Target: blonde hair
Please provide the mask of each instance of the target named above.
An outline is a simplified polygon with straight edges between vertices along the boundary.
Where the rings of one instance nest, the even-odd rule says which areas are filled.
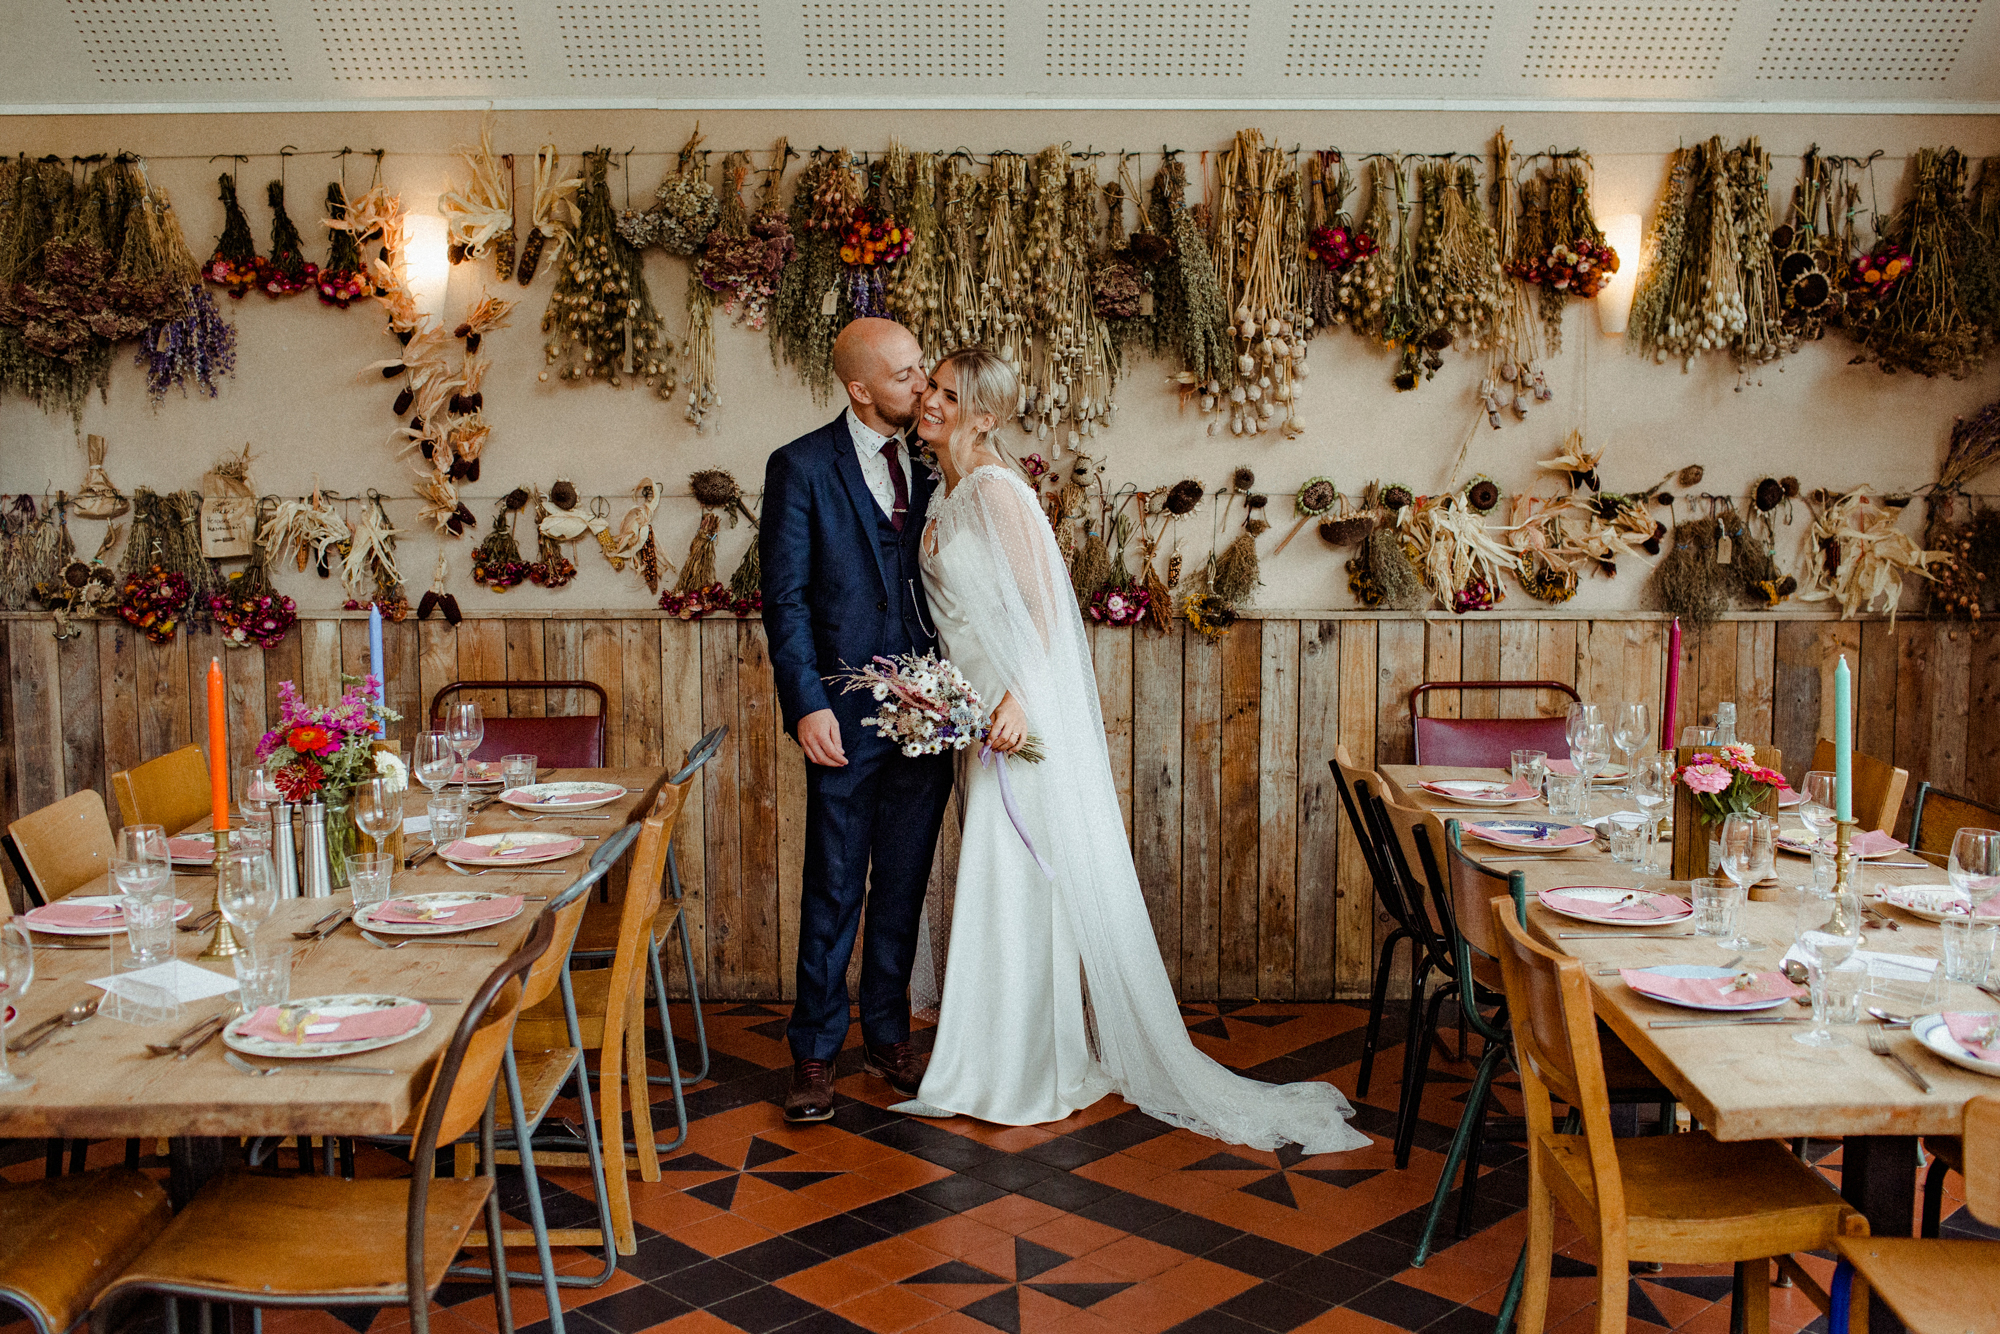
[[[973,345],[952,352],[939,362],[938,369],[951,364],[958,372],[957,393],[961,414],[973,417],[990,414],[995,420],[995,426],[1014,415],[1020,393],[1018,376],[1009,363],[984,346]]]

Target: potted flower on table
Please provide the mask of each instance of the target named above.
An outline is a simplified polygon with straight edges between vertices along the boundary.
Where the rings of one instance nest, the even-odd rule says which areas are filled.
[[[257,745],[256,755],[272,772],[272,780],[288,803],[303,804],[317,797],[326,805],[326,827],[332,886],[343,889],[349,882],[348,860],[357,850],[357,833],[351,808],[354,789],[367,778],[387,775],[399,789],[407,785],[406,771],[394,748],[386,743],[387,725],[401,716],[378,702],[379,680],[373,676],[358,678],[343,676],[344,692],[334,705],[314,708],[304,703],[294,682],[279,683],[280,714],[277,726],[266,732]]]
[[[1731,813],[1775,815],[1776,793],[1789,785],[1782,774],[1757,762],[1756,748],[1744,742],[1699,749],[1689,762],[1678,767],[1673,775],[1677,791],[1686,793],[1687,801],[1678,800],[1674,836],[1673,874],[1676,879],[1691,879],[1714,875],[1720,861],[1719,838],[1722,824]]]

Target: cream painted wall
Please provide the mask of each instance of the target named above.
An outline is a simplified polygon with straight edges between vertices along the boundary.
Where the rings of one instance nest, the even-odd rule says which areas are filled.
[[[1252,463],[1281,516],[1298,481],[1324,471],[1352,494],[1373,477],[1400,479],[1424,491],[1442,486],[1469,431],[1468,465],[1517,490],[1573,425],[1604,448],[1606,485],[1635,488],[1688,461],[1707,466],[1706,488],[1741,492],[1762,475],[1796,473],[1807,486],[1909,488],[1934,478],[1953,418],[2000,393],[2000,364],[1968,382],[1928,381],[1846,364],[1851,345],[1833,338],[1744,381],[1719,361],[1686,374],[1624,354],[1623,340],[1601,336],[1588,303],[1574,303],[1552,376],[1556,401],[1495,433],[1476,414],[1477,363],[1460,356],[1414,394],[1391,389],[1392,355],[1340,333],[1314,342],[1303,440],[1209,438],[1203,417],[1179,413],[1159,362],[1129,366],[1105,448],[1112,480],[1154,485],[1191,473],[1215,484],[1238,462]],[[215,401],[173,397],[155,411],[129,358],[115,367],[108,404],[92,400],[82,427],[110,439],[109,473],[123,489],[191,487],[219,455],[251,444],[259,490],[296,496],[318,481],[343,493],[410,494],[411,470],[387,444],[393,391],[366,365],[395,351],[372,302],[341,313],[304,294],[277,303],[255,294],[224,306],[239,330],[238,370]],[[725,326],[718,334],[723,410],[704,436],[648,392],[542,383],[539,320],[553,280],[546,264],[532,289],[499,289],[521,301],[510,327],[487,337],[486,412],[494,427],[479,486],[465,488],[483,523],[509,487],[569,476],[584,493],[609,496],[615,523],[641,475],[661,480],[669,496],[659,515],[661,550],[678,562],[696,522],[685,479],[695,467],[724,466],[754,491],[769,450],[833,416],[771,360],[764,335]],[[1583,145],[1595,158],[1599,217],[1652,209],[1670,148],[1718,132],[1731,141],[1756,132],[1775,155],[1776,208],[1788,201],[1798,153],[1813,142],[1830,152],[1888,151],[1877,168],[1884,207],[1899,197],[1904,155],[1919,145],[1953,143],[1974,157],[2000,152],[2000,118],[1589,115],[1440,113],[1266,113],[1255,121],[1270,141],[1366,151],[1482,151],[1504,119],[1519,148]],[[384,175],[412,211],[432,211],[458,145],[477,138],[477,114],[360,114],[19,118],[6,122],[5,149],[41,153],[140,152],[172,195],[198,257],[205,258],[222,223],[210,154],[252,153],[239,185],[262,249],[269,234],[262,184],[277,174],[276,149],[387,148]],[[1162,141],[1191,150],[1220,149],[1246,118],[1227,112],[721,112],[701,118],[710,146],[762,150],[781,132],[797,147],[911,145],[1033,151],[1050,142],[1145,149],[1148,181]],[[658,112],[505,112],[495,143],[526,163],[541,142],[557,142],[569,163],[592,144],[634,145],[632,199],[646,200],[694,118]],[[0,403],[0,492],[76,487],[83,473],[82,443],[69,424],[15,398]],[[579,580],[557,594],[527,586],[498,597],[471,584],[468,541],[453,543],[453,587],[466,607],[639,609],[651,604],[642,585],[584,550]],[[1342,557],[1307,534],[1266,567],[1258,605],[1269,609],[1348,608]],[[328,157],[295,156],[288,167],[290,213],[320,254],[319,205],[334,169]],[[1643,571],[1631,568],[1613,581],[1590,579],[1573,605],[1581,610],[1643,607]],[[400,547],[412,600],[428,586],[436,549],[429,531],[410,531]],[[655,302],[679,328],[685,262],[649,259]],[[338,584],[286,572],[280,583],[307,611],[338,605]],[[448,310],[458,312],[492,272],[483,262],[455,271]],[[718,564],[726,577],[747,539],[748,527],[724,530]],[[1208,524],[1183,524],[1189,555],[1206,554]],[[367,186],[367,159],[352,158],[349,184]],[[78,523],[78,546],[94,549],[98,525]],[[413,528],[414,504],[404,499],[390,513]],[[1533,605],[1516,590],[1503,609],[1519,614]]]

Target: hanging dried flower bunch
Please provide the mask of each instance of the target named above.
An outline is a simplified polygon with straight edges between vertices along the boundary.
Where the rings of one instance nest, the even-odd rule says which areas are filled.
[[[733,504],[741,505],[740,493],[730,475],[717,470],[694,474],[696,499],[702,503],[702,514],[674,588],[662,595],[659,606],[682,620],[698,619],[711,612],[731,609],[731,592],[718,581],[715,563],[715,543],[720,524],[718,511],[710,502],[722,500],[725,492]]]
[[[539,586],[554,590],[564,587],[573,581],[578,571],[576,565],[563,550],[562,540],[550,529],[551,501],[538,488],[532,493],[535,506],[535,536],[537,544],[537,559],[529,565],[526,573],[529,581]],[[576,499],[573,488],[564,482],[558,482],[558,486],[568,487],[567,498],[573,505]]]
[[[416,612],[417,620],[426,620],[435,611],[441,612],[447,623],[455,627],[461,623],[462,613],[456,598],[449,590],[447,585],[449,566],[447,552],[440,546],[430,588],[423,594]]]
[[[388,620],[398,622],[406,618],[410,609],[395,555],[397,531],[389,521],[380,492],[369,489],[360,519],[352,525],[346,540],[337,547],[343,557],[342,580],[347,597],[342,606],[349,611],[376,606]]]
[[[327,214],[331,237],[327,263],[319,269],[316,282],[319,298],[325,304],[346,310],[354,300],[370,295],[372,289],[367,277],[356,236],[346,228],[332,226],[347,217],[345,193],[340,183],[331,182],[327,189]]]
[[[1377,240],[1355,225],[1346,204],[1354,189],[1351,166],[1337,149],[1311,153],[1307,159],[1307,248],[1312,258],[1308,273],[1306,302],[1310,328],[1325,329],[1347,321],[1350,295],[1344,296],[1342,288],[1351,286],[1352,271],[1377,253]]]
[[[678,155],[675,166],[656,189],[654,206],[642,213],[627,211],[617,218],[617,232],[635,251],[655,246],[674,256],[692,255],[715,227],[720,205],[715,191],[707,178],[707,155],[698,150],[703,138],[697,125]]]
[[[1562,314],[1569,296],[1593,297],[1619,268],[1620,258],[1607,244],[1591,210],[1587,176],[1590,161],[1584,153],[1536,155],[1545,163],[1540,175],[1520,185],[1522,209],[1516,247],[1507,261],[1510,274],[1537,290],[1541,317],[1550,352],[1560,351]]]
[[[106,560],[124,534],[121,525],[111,524],[106,528],[94,557],[87,563],[72,556],[58,571],[54,580],[36,584],[35,595],[53,614],[52,636],[60,642],[77,637],[82,633],[76,621],[97,618],[105,608],[115,606],[121,592],[118,579]]]
[[[530,285],[547,248],[554,247],[549,256],[552,262],[560,257],[569,241],[578,219],[576,197],[583,184],[581,176],[563,178],[560,173],[560,154],[553,144],[545,144],[536,156],[533,195],[529,230],[521,245],[517,277],[522,286]]]
[[[599,546],[614,569],[622,571],[628,561],[632,561],[652,594],[659,591],[661,561],[654,538],[653,523],[660,500],[659,488],[648,478],[641,481],[632,493],[637,503],[628,512],[615,535],[606,528],[597,530]]]
[[[1799,180],[1795,186],[1787,220],[1772,230],[1770,243],[1776,269],[1780,308],[1787,336],[1795,342],[1814,341],[1822,336],[1826,327],[1840,321],[1846,303],[1842,280],[1854,253],[1854,215],[1858,210],[1858,187],[1848,174],[1847,160],[1822,157],[1815,144],[1803,155]]]
[[[239,299],[261,282],[263,261],[257,254],[255,241],[237,195],[235,177],[228,172],[219,177],[220,195],[225,215],[225,225],[213,254],[203,269],[203,276],[209,282],[225,288],[231,296]]]
[[[283,180],[275,180],[267,185],[267,201],[273,214],[270,254],[261,262],[259,285],[267,296],[275,297],[291,295],[315,288],[318,278],[318,265],[305,258],[302,237],[285,210],[285,189]]]
[[[1488,530],[1481,515],[1460,495],[1437,497],[1419,497],[1400,511],[1399,524],[1405,543],[1415,549],[1414,561],[1424,582],[1443,604],[1456,613],[1490,609],[1505,597],[1499,578],[1500,570],[1515,568],[1517,556]]]
[[[1895,279],[1895,286],[1848,322],[1863,350],[1856,361],[1871,361],[1886,373],[1907,369],[1930,378],[1942,373],[1958,380],[1984,365],[1983,331],[1967,317],[1958,295],[1958,269],[1968,238],[1963,189],[1967,164],[1958,149],[1918,149],[1913,162],[1914,189],[1888,230],[1888,239],[1909,257],[1909,270]],[[1879,270],[1887,278],[1887,264]]]
[[[199,278],[199,269],[188,250],[178,223],[163,195],[155,198],[162,231],[178,270],[183,264],[190,277],[183,283],[188,305],[184,313],[152,323],[142,335],[135,361],[145,367],[149,396],[156,407],[170,388],[179,387],[184,396],[191,385],[211,399],[217,396],[219,379],[235,372],[236,330],[223,316]]]
[[[1184,397],[1196,396],[1212,411],[1223,393],[1237,382],[1236,360],[1229,347],[1230,307],[1219,286],[1210,252],[1186,202],[1187,172],[1177,153],[1167,153],[1153,182],[1151,204],[1155,228],[1171,242],[1172,253],[1155,272],[1155,352],[1179,364],[1173,379]]]
[[[253,550],[247,569],[230,577],[224,590],[211,598],[210,609],[216,628],[228,648],[274,648],[281,643],[298,618],[295,600],[274,590],[269,578],[268,549],[253,539]],[[260,533],[264,522],[264,506],[260,506],[258,525]]]
[[[1982,164],[1979,181],[1967,200],[1963,231],[1963,247],[1957,278],[1957,294],[1967,320],[1982,329],[1989,342],[2000,337],[2000,157],[1987,157]]]
[[[214,564],[200,554],[199,529],[200,495],[190,491],[161,495],[141,486],[133,494],[133,516],[123,570],[125,591],[121,599],[119,614],[159,642],[166,642],[182,620],[204,630],[210,623],[209,600],[222,586]]]
[[[852,315],[843,310],[845,299],[841,280],[840,235],[860,201],[849,157],[844,149],[829,154],[816,151],[794,187],[788,227],[798,242],[797,253],[781,274],[769,328],[774,352],[790,364],[817,401],[824,401],[835,387],[831,363],[833,337]]]
[[[980,211],[984,219],[981,256],[982,267],[976,312],[978,340],[997,352],[1022,378],[1023,413],[1027,391],[1022,343],[1026,342],[1031,274],[1022,257],[1021,223],[1029,207],[1028,160],[1015,153],[995,154],[980,193]]]
[[[545,351],[558,379],[580,382],[596,378],[618,388],[629,377],[639,377],[663,398],[671,398],[678,384],[671,359],[673,348],[650,296],[639,253],[616,232],[606,176],[610,151],[601,147],[587,156],[577,227],[541,325],[550,337]]]
[[[1453,342],[1471,350],[1484,350],[1502,311],[1504,275],[1498,253],[1495,233],[1485,220],[1479,198],[1477,172],[1472,162],[1433,158],[1418,165],[1417,173],[1424,220],[1415,250],[1418,307],[1427,329],[1448,330]]]
[[[523,559],[513,529],[515,517],[529,503],[530,495],[526,489],[517,487],[497,503],[492,528],[473,553],[472,578],[499,594],[526,581],[530,564]]]
[[[1116,356],[1106,322],[1097,312],[1090,288],[1090,265],[1095,242],[1097,187],[1089,168],[1071,169],[1065,149],[1051,146],[1035,156],[1030,168],[1031,205],[1019,257],[1029,276],[1021,321],[1007,326],[1011,338],[1000,346],[1006,356],[1017,334],[1023,369],[1022,429],[1074,451],[1108,419]]]
[[[1967,487],[1973,480],[2000,461],[2000,400],[1995,400],[1970,417],[1955,419],[1946,456],[1940,468],[1939,476],[1927,495],[1927,538],[1932,544],[1942,523],[1949,518],[1957,501],[1967,496]]]
[[[478,148],[462,147],[457,150],[466,166],[469,177],[463,186],[449,182],[438,203],[439,212],[446,221],[452,263],[484,257],[490,247],[511,254],[513,248],[514,212],[511,158],[503,159],[493,152],[491,141],[494,117],[490,111],[483,119]],[[510,274],[511,259],[498,267],[503,280]]]
[[[1386,154],[1369,158],[1370,206],[1360,233],[1371,241],[1365,253],[1357,253],[1355,262],[1338,275],[1336,319],[1363,337],[1379,341],[1390,341],[1389,328],[1396,283],[1397,264],[1394,251],[1395,225],[1393,206],[1397,187],[1391,176],[1398,171],[1394,159]]]
[[[1500,303],[1491,325],[1486,371],[1478,387],[1480,402],[1492,429],[1500,429],[1506,410],[1518,421],[1527,418],[1533,403],[1550,401],[1554,393],[1541,366],[1535,323],[1529,316],[1530,299],[1522,283],[1503,267],[1503,277],[1496,290]],[[1502,130],[1494,137],[1492,166],[1493,194],[1492,233],[1495,259],[1502,260],[1516,252],[1521,209],[1518,180],[1513,170],[1512,145]]]
[[[908,200],[906,223],[909,247],[887,288],[887,302],[891,314],[917,337],[928,363],[934,363],[958,344],[946,318],[944,294],[947,259],[941,205],[946,197],[939,181],[939,162],[936,154],[921,152],[901,155],[902,195]]]
[[[763,329],[781,274],[796,245],[788,221],[778,202],[778,188],[790,150],[782,138],[773,149],[772,165],[766,172],[756,217],[744,218],[740,194],[748,167],[747,155],[733,153],[723,166],[727,187],[718,224],[704,243],[695,267],[701,283],[721,300],[724,312],[734,314],[735,322],[755,330]]]
[[[1256,435],[1271,426],[1290,439],[1304,432],[1295,407],[1305,355],[1303,275],[1296,261],[1303,220],[1299,177],[1281,149],[1265,147],[1258,131],[1240,131],[1217,167],[1221,184],[1214,221],[1217,281],[1228,303],[1237,382],[1226,391],[1231,434]]]

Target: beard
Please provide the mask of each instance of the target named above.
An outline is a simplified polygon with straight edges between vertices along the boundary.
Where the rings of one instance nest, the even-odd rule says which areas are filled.
[[[877,398],[875,405],[877,413],[888,424],[896,428],[899,433],[906,431],[917,422],[920,414],[920,403],[897,406]]]

